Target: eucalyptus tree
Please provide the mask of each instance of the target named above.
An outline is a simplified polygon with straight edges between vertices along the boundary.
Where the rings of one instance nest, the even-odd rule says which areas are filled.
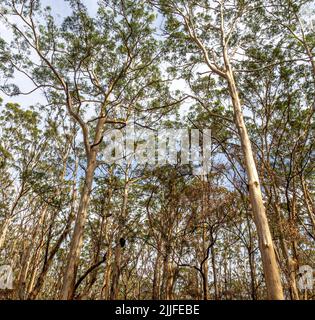
[[[312,146],[314,142],[314,137],[312,133],[312,124],[308,121],[312,110],[305,106],[309,103],[313,103],[306,97],[303,87],[304,74],[299,73],[298,68],[292,64],[289,70],[285,64],[265,70],[265,74],[253,73],[249,76],[242,77],[244,81],[242,97],[246,106],[251,110],[253,117],[249,127],[254,140],[256,153],[259,160],[259,170],[261,174],[267,204],[270,214],[270,218],[274,225],[273,230],[277,230],[276,234],[279,239],[281,251],[287,264],[285,274],[287,275],[290,289],[290,295],[292,299],[298,299],[299,297],[296,281],[296,273],[299,263],[297,248],[298,234],[306,232],[312,242],[312,228],[307,228],[305,224],[312,226],[312,210],[304,210],[300,207],[303,202],[303,194],[299,181],[299,176],[305,176],[308,182],[312,169]],[[287,243],[289,239],[292,240],[289,249]],[[262,61],[264,53],[260,53]],[[300,81],[302,85],[297,85]]]
[[[156,16],[147,6],[145,1],[100,1],[96,17],[89,16],[87,9],[80,0],[68,0],[72,13],[60,26],[56,23],[49,7],[42,10],[40,1],[18,0],[20,1],[5,1],[1,6],[1,19],[12,31],[14,39],[10,48],[7,45],[8,54],[5,74],[11,78],[14,72],[21,73],[29,79],[34,87],[31,92],[38,90],[43,91],[51,108],[65,108],[72,119],[79,125],[85,152],[84,186],[81,191],[78,210],[63,282],[63,287],[60,297],[64,299],[72,299],[82,244],[83,234],[95,169],[98,164],[97,159],[105,130],[112,126],[124,126],[135,110],[139,112],[151,107],[157,109],[160,100],[169,98],[168,92],[162,81],[158,66],[160,57],[158,46],[158,40],[154,37],[152,24]],[[6,84],[1,88],[9,94],[26,94],[15,85]]]
[[[312,151],[314,143],[313,128],[314,105],[313,53],[312,39],[310,35],[311,18],[302,12],[303,6],[311,6],[311,1],[300,2],[272,1],[265,4],[264,19],[271,28],[261,28],[259,32],[260,36],[253,39],[244,52],[247,58],[238,62],[238,80],[240,84],[240,95],[244,105],[251,115],[248,119],[248,126],[258,160],[258,168],[261,178],[273,234],[280,253],[284,256],[279,262],[286,276],[290,299],[299,299],[299,292],[296,282],[300,256],[298,252],[299,243],[303,242],[308,246],[308,241],[303,240],[304,234],[312,241],[312,228],[306,227],[313,224],[313,211],[307,197],[303,196],[303,189],[298,181],[306,177],[305,187],[309,190],[309,180],[312,173]],[[268,37],[270,42],[262,42],[260,37]],[[299,206],[306,202],[306,211]]]
[[[235,60],[242,52],[242,48],[246,47],[250,41],[250,35],[253,27],[257,27],[262,19],[260,1],[223,1],[150,1],[158,7],[166,19],[165,28],[169,45],[171,49],[171,61],[180,60],[185,68],[184,74],[189,81],[197,71],[207,73],[215,79],[217,83],[222,83],[231,101],[233,108],[234,122],[237,129],[241,145],[248,181],[250,200],[259,237],[259,242],[269,299],[283,299],[283,294],[279,269],[276,258],[273,242],[262,196],[261,187],[251,143],[244,119],[243,108],[239,93],[238,83],[235,74]]]

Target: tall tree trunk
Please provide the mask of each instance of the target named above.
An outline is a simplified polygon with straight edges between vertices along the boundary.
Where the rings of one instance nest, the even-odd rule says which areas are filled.
[[[63,285],[60,297],[63,300],[69,300],[73,299],[74,289],[79,262],[83,239],[83,233],[87,215],[87,213],[90,197],[96,164],[96,158],[97,152],[93,148],[88,158],[88,164],[86,172],[84,186],[82,192],[76,220],[75,225],[74,231],[71,242],[69,256],[68,254],[66,268],[64,274]]]
[[[74,230],[70,246],[70,250],[67,258],[67,262],[63,278],[63,282],[60,297],[63,300],[69,300],[73,299],[76,279],[79,263],[81,250],[83,242],[83,236],[86,219],[92,186],[94,178],[94,174],[97,164],[96,160],[99,148],[99,145],[102,141],[104,128],[106,121],[106,116],[104,115],[104,111],[108,98],[107,94],[102,110],[100,112],[99,117],[95,131],[93,145],[88,144],[89,137],[85,126],[83,129],[83,137],[85,144],[85,149],[87,161],[87,167],[84,182],[84,186],[81,194],[79,206],[76,218]],[[72,102],[67,88],[67,102],[71,114]]]
[[[259,246],[262,258],[264,272],[267,289],[268,298],[274,300],[284,300],[279,268],[277,262],[272,238],[263,201],[258,174],[250,141],[245,124],[240,101],[234,78],[234,76],[225,49],[225,63],[227,71],[227,78],[229,90],[234,110],[235,123],[240,137],[245,163],[248,180],[249,195],[254,217],[254,221],[256,225],[259,241]]]

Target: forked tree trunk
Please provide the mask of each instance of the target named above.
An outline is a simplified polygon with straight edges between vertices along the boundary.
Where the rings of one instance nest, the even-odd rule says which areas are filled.
[[[73,235],[71,241],[69,253],[67,257],[67,262],[63,278],[63,282],[60,297],[63,300],[69,300],[73,299],[75,289],[75,285],[77,273],[83,241],[83,236],[86,219],[92,186],[94,178],[94,173],[97,166],[97,156],[99,149],[99,145],[102,141],[104,127],[106,122],[106,118],[102,108],[99,119],[96,126],[94,140],[92,145],[89,144],[89,137],[85,126],[83,129],[83,136],[85,144],[87,163],[87,167],[85,176],[83,189],[81,193],[78,211],[76,217],[75,225]],[[73,107],[71,98],[67,88],[67,103],[71,116],[73,112],[71,111]],[[104,103],[103,107],[106,106],[108,95]],[[64,87],[68,87],[65,84]]]

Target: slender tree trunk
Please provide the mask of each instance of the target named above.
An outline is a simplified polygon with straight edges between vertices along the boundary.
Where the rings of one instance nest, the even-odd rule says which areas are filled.
[[[284,299],[279,269],[276,258],[273,241],[271,235],[265,208],[263,202],[258,174],[250,141],[245,124],[240,101],[228,53],[224,25],[223,4],[221,1],[221,22],[220,24],[222,51],[225,68],[225,70],[218,69],[210,60],[207,49],[197,36],[193,26],[187,17],[183,16],[187,28],[190,36],[200,49],[209,68],[219,76],[223,78],[227,81],[229,92],[231,98],[234,111],[234,120],[239,134],[248,180],[249,195],[254,217],[254,221],[256,225],[265,278],[267,288],[268,298],[274,300],[282,300]]]
[[[112,261],[111,263],[112,255],[112,250],[113,249],[109,248],[107,253],[107,257],[104,275],[103,287],[102,288],[101,295],[102,299],[107,300],[111,299],[110,298],[111,279],[112,267]]]
[[[84,185],[82,192],[73,235],[70,246],[70,250],[69,254],[67,258],[67,263],[66,268],[64,274],[63,285],[60,298],[63,300],[69,300],[73,299],[74,289],[79,262],[83,239],[83,233],[86,220],[88,207],[96,165],[96,150],[92,150],[89,156]]]
[[[158,247],[157,254],[154,267],[153,285],[152,298],[154,300],[159,300],[160,296],[160,263],[161,257],[160,248],[160,244]]]
[[[202,228],[202,247],[203,255],[202,260],[206,259],[201,266],[201,270],[203,285],[203,300],[208,300],[208,295],[209,289],[208,278],[209,266],[208,262],[209,256],[209,251],[207,243],[208,241],[207,236],[207,232],[208,226],[205,222],[207,217],[206,218],[207,206],[207,199],[206,192],[205,188],[206,182],[205,176],[202,176],[202,218],[204,222]],[[211,246],[213,246],[213,243],[211,243]],[[213,239],[210,240],[213,241]]]
[[[251,144],[244,121],[241,105],[232,70],[225,51],[225,62],[227,70],[227,79],[231,98],[233,102],[235,123],[240,137],[245,163],[248,180],[249,194],[258,235],[259,241],[259,246],[262,258],[264,272],[268,295],[268,298],[274,300],[284,300],[279,268],[277,262],[272,238],[262,197],[259,179],[252,149]]]
[[[208,261],[208,257],[204,262],[202,267],[202,271],[203,289],[203,298],[204,300],[208,300],[208,293],[209,289],[208,278],[208,272],[209,268]],[[203,254],[207,255],[208,253],[208,248],[206,244],[207,241],[206,236],[207,225],[205,223],[203,226]]]
[[[215,300],[218,300],[219,298],[219,292],[217,276],[216,261],[215,249],[213,245],[210,250],[211,250],[211,260],[212,268],[213,278],[214,292],[214,296]]]
[[[253,247],[254,247],[252,234],[250,220],[250,219],[247,213],[246,221],[247,219],[247,225],[249,232],[249,247],[247,248],[248,254],[249,264],[250,268],[251,282],[251,296],[253,300],[257,300],[257,293],[256,286],[257,288],[256,279],[256,274],[255,259]]]
[[[32,277],[32,284],[29,288],[28,293],[29,291],[29,299],[34,300],[38,295],[44,283],[46,275],[47,274],[55,256],[61,245],[64,240],[69,233],[71,229],[71,225],[73,221],[76,201],[77,197],[76,179],[78,168],[78,158],[75,162],[74,173],[74,178],[73,182],[71,204],[70,213],[66,223],[65,229],[64,230],[53,247],[51,251],[48,256],[49,245],[50,239],[47,239],[48,243],[47,244],[46,255],[44,259],[43,267],[35,284],[35,280],[36,272]],[[63,169],[61,175],[61,181],[63,181],[66,174],[67,164],[70,149],[67,149],[65,154],[63,157]],[[60,190],[58,190],[55,196],[60,196]],[[51,222],[54,223],[54,221]]]
[[[31,248],[32,248],[31,244],[29,240],[24,240],[23,243],[23,252],[21,260],[21,269],[19,273],[18,280],[18,286],[16,291],[16,295],[17,299],[23,300],[25,299],[25,295],[26,279],[29,266],[29,260],[31,253]]]

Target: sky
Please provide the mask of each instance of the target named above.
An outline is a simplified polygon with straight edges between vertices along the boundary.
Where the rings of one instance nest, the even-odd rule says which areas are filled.
[[[50,6],[55,17],[61,16],[59,17],[62,17],[67,16],[70,12],[68,4],[63,0],[42,0],[43,7],[44,6]],[[88,10],[91,15],[95,15],[97,10],[98,5],[97,4],[98,0],[83,0],[83,1],[87,7]]]

